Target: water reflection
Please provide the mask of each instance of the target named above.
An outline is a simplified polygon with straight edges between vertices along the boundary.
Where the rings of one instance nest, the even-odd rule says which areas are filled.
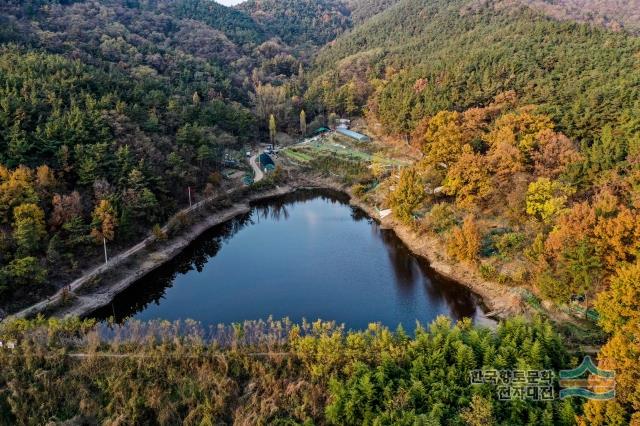
[[[345,196],[339,193],[306,191],[257,203],[250,213],[236,218],[205,233],[174,260],[156,270],[119,295],[111,305],[96,312],[92,316],[99,319],[114,317],[120,323],[128,318],[173,320],[191,318],[201,321],[206,325],[264,318],[270,315],[291,318],[295,321],[320,318],[346,323],[349,328],[363,328],[370,322],[380,322],[391,327],[401,324],[407,329],[414,329],[416,320],[426,324],[439,315],[447,315],[455,319],[470,317],[480,321],[484,319],[477,297],[467,289],[436,274],[426,262],[413,256],[392,231],[382,229],[361,210],[350,207]]]

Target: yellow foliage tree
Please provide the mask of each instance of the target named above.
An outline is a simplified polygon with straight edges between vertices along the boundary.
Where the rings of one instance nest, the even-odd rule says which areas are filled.
[[[101,200],[99,204],[95,208],[92,215],[93,221],[91,235],[95,238],[97,242],[102,242],[103,238],[109,241],[113,240],[115,236],[115,230],[117,226],[117,221],[115,215],[115,211],[111,204],[108,200]]]
[[[596,302],[596,307],[600,315],[600,323],[605,331],[612,333],[612,337],[602,349],[599,358],[599,367],[606,370],[612,370],[616,372],[616,397],[615,401],[602,402],[598,401],[590,401],[585,406],[585,413],[580,422],[585,425],[640,424],[640,360],[640,281],[640,263],[627,265],[619,269],[611,282],[610,289],[600,294]],[[624,413],[631,413],[630,419]]]
[[[470,142],[471,137],[463,126],[462,114],[456,112],[442,111],[429,120],[421,140],[422,149],[426,156],[427,161],[433,165],[437,165],[441,164],[447,166],[455,163],[462,154],[464,145]]]
[[[406,223],[411,222],[413,211],[418,207],[425,197],[425,191],[414,168],[407,168],[402,171],[399,182],[396,189],[389,196],[388,200],[394,214],[401,220]]]
[[[557,181],[553,181],[547,178],[540,178],[536,181],[531,183],[528,189],[526,201],[526,213],[545,223],[549,222],[564,210],[569,196],[573,193],[573,189]]]
[[[456,204],[462,208],[471,208],[476,203],[488,197],[491,193],[491,181],[487,169],[484,157],[475,153],[469,145],[465,145],[462,154],[456,163],[451,166],[447,174],[444,184],[445,193],[456,197]]]
[[[620,262],[633,261],[639,253],[640,247],[640,216],[635,212],[623,206],[620,206],[615,216],[611,214],[599,216],[598,223],[594,229],[594,242],[597,251],[600,256],[609,270],[614,270]]]
[[[24,166],[21,166],[12,171],[2,168],[0,171],[0,220],[9,221],[12,209],[21,204],[30,203],[36,203],[40,200],[34,187],[34,178],[32,170]]]
[[[505,114],[497,119],[492,130],[485,136],[485,140],[491,147],[495,146],[500,142],[506,142],[518,148],[523,154],[527,160],[531,159],[534,150],[538,147],[540,138],[543,133],[554,128],[553,122],[549,116],[542,114],[536,113],[534,107],[524,107],[515,112]]]
[[[44,165],[36,168],[36,182],[39,189],[45,192],[52,189],[57,183],[54,173],[48,166]]]

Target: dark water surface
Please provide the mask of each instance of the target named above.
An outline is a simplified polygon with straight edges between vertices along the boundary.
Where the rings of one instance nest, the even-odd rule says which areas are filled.
[[[209,325],[259,319],[287,317],[294,321],[324,319],[345,323],[348,329],[364,329],[371,322],[379,322],[393,328],[401,324],[408,330],[414,330],[417,320],[426,325],[439,315],[446,315],[456,320],[468,316],[481,323],[488,322],[480,306],[479,298],[465,287],[437,275],[426,262],[415,257],[391,231],[383,230],[360,210],[350,207],[344,197],[332,193],[303,192],[257,204],[250,213],[213,228],[187,248],[179,257],[149,275],[118,296],[111,305],[94,313],[93,317],[103,319],[115,315],[117,322],[131,317],[143,320],[163,319],[170,320],[193,319]]]

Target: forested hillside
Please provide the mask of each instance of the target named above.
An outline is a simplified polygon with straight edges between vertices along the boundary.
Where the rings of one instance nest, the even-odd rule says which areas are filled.
[[[0,423],[40,423],[70,419],[123,424],[184,423],[309,424],[511,424],[612,425],[640,424],[640,47],[640,6],[636,0],[249,0],[231,9],[207,0],[14,0],[0,2],[0,315],[46,297],[101,259],[103,243],[113,253],[150,234],[167,239],[160,226],[190,199],[219,193],[225,154],[234,153],[238,159],[254,144],[287,132],[289,140],[303,137],[341,117],[362,117],[361,124],[376,139],[369,146],[400,153],[403,162],[377,163],[377,151],[363,155],[354,148],[345,160],[324,151],[320,160],[299,153],[295,171],[338,180],[330,165],[351,170],[352,193],[373,208],[390,208],[394,224],[442,248],[439,258],[499,289],[519,294],[530,309],[590,326],[588,352],[599,350],[599,367],[617,372],[616,399],[609,401],[498,402],[494,385],[468,386],[472,369],[558,369],[578,364],[583,347],[572,358],[549,323],[508,320],[492,331],[440,320],[412,338],[373,325],[368,331],[347,333],[329,324],[299,327],[278,323],[275,330],[248,324],[231,328],[224,341],[203,342],[200,332],[185,335],[164,323],[148,333],[136,328],[122,340],[99,339],[92,322],[41,320],[2,323],[0,338],[16,340],[19,357],[1,349],[0,392]]]
[[[528,293],[526,303],[539,310],[542,305],[599,316],[602,329],[609,338],[599,355],[599,366],[617,372],[617,399],[605,403],[589,402],[584,407],[584,417],[568,421],[596,425],[623,424],[638,422],[638,351],[640,256],[640,207],[638,191],[640,112],[640,38],[594,17],[614,12],[631,20],[637,8],[608,8],[609,3],[585,3],[592,15],[573,14],[570,2],[555,2],[551,9],[521,2],[485,1],[403,0],[393,5],[386,2],[370,4],[362,23],[324,47],[301,83],[306,89],[305,109],[318,125],[338,116],[366,116],[369,129],[389,138],[409,141],[422,159],[397,176],[367,170],[358,177],[352,191],[371,205],[391,207],[396,218],[418,232],[440,239],[450,261],[474,267],[481,277],[499,286],[522,286]],[[266,121],[269,110],[285,121],[298,106],[287,102],[284,88],[264,85],[256,94],[259,105],[267,105],[259,121]],[[350,3],[353,11],[364,10],[364,3]],[[393,6],[379,12],[376,5]]]
[[[626,30],[636,32],[640,30],[640,1],[636,0],[521,0],[523,3],[542,11],[553,18],[564,20],[571,20],[590,23],[596,25],[603,26],[615,31]]]
[[[371,19],[323,50],[316,64],[316,77],[306,97],[341,113],[356,114],[365,103],[390,133],[407,134],[413,130],[421,117],[446,109],[460,110],[487,103],[500,92],[515,90],[523,104],[532,103],[551,115],[561,130],[578,141],[592,141],[605,125],[611,125],[625,135],[631,118],[637,115],[639,50],[640,40],[623,33],[612,33],[600,28],[553,20],[531,10],[520,8],[504,13],[491,2],[444,1],[438,0],[405,0],[395,7]]]
[[[640,261],[640,195],[638,191],[640,143],[640,39],[634,33],[600,20],[598,16],[615,14],[632,24],[637,7],[609,2],[559,2],[404,0],[369,19],[322,50],[311,72],[305,99],[308,111],[324,115],[365,116],[368,130],[394,144],[415,150],[418,160],[399,174],[369,171],[350,177],[353,191],[366,204],[392,208],[395,218],[429,241],[435,240],[452,263],[472,268],[480,278],[496,286],[526,288],[524,303],[536,309],[547,306],[584,317],[591,312],[609,338],[599,354],[599,366],[617,372],[617,399],[603,403],[592,401],[585,405],[584,425],[634,424],[639,420],[638,389],[640,352],[638,348]],[[583,14],[574,13],[574,4],[585,4]]]
[[[225,33],[230,39],[237,43],[248,47],[266,41],[267,35],[251,17],[244,13],[235,9],[223,6],[211,0],[161,0],[155,3],[151,10],[156,9],[174,14],[180,18],[186,18],[201,21],[210,26]],[[143,3],[136,0],[137,4]]]
[[[350,11],[342,0],[247,0],[239,5],[238,8],[247,12],[267,31],[277,36],[286,43],[295,46],[308,48],[313,45],[320,46],[334,39],[344,31],[351,26]]]
[[[225,35],[225,28],[207,25],[219,19],[217,11],[195,11],[186,7],[191,2],[160,3],[157,9],[133,1],[112,1],[8,3],[0,6],[2,24],[0,55],[0,193],[2,209],[0,231],[0,287],[4,305],[24,294],[38,295],[59,278],[66,279],[81,263],[86,254],[99,253],[98,244],[103,238],[123,243],[148,232],[152,225],[162,222],[186,200],[186,187],[191,186],[198,192],[214,190],[208,178],[218,169],[225,149],[237,147],[254,135],[255,123],[250,107],[248,78],[264,57],[251,51],[256,45],[238,44]],[[181,19],[186,14],[198,19]]]
[[[345,0],[351,11],[351,16],[354,24],[359,24],[400,2],[400,0]]]

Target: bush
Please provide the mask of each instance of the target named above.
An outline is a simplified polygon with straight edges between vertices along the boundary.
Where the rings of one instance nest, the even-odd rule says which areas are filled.
[[[529,276],[529,273],[527,269],[523,267],[521,267],[514,271],[511,275],[511,279],[514,283],[519,284],[524,284],[527,280]]]
[[[458,220],[456,216],[456,211],[452,206],[446,203],[438,203],[433,206],[426,220],[427,227],[432,231],[439,234],[447,231],[458,224]]]
[[[184,212],[179,212],[169,221],[168,230],[168,234],[174,235],[185,229],[187,227],[192,223],[192,219]]]
[[[152,232],[154,237],[156,241],[163,241],[167,240],[168,237],[166,233],[159,224],[155,224],[153,227]]]
[[[512,255],[523,248],[525,244],[526,240],[526,236],[521,233],[510,232],[497,237],[495,244],[495,246],[499,253],[503,257],[508,257]]]
[[[497,272],[495,266],[491,264],[484,263],[482,264],[481,264],[479,268],[479,272],[483,279],[487,280],[491,280],[495,279]]]
[[[366,186],[360,183],[356,183],[358,184],[354,184],[351,188],[353,195],[357,197],[361,197],[366,194],[367,190]]]
[[[559,279],[553,275],[551,271],[547,270],[540,273],[536,278],[536,286],[544,297],[558,303],[565,303],[569,302],[572,296],[572,292],[570,286],[563,280]]]

